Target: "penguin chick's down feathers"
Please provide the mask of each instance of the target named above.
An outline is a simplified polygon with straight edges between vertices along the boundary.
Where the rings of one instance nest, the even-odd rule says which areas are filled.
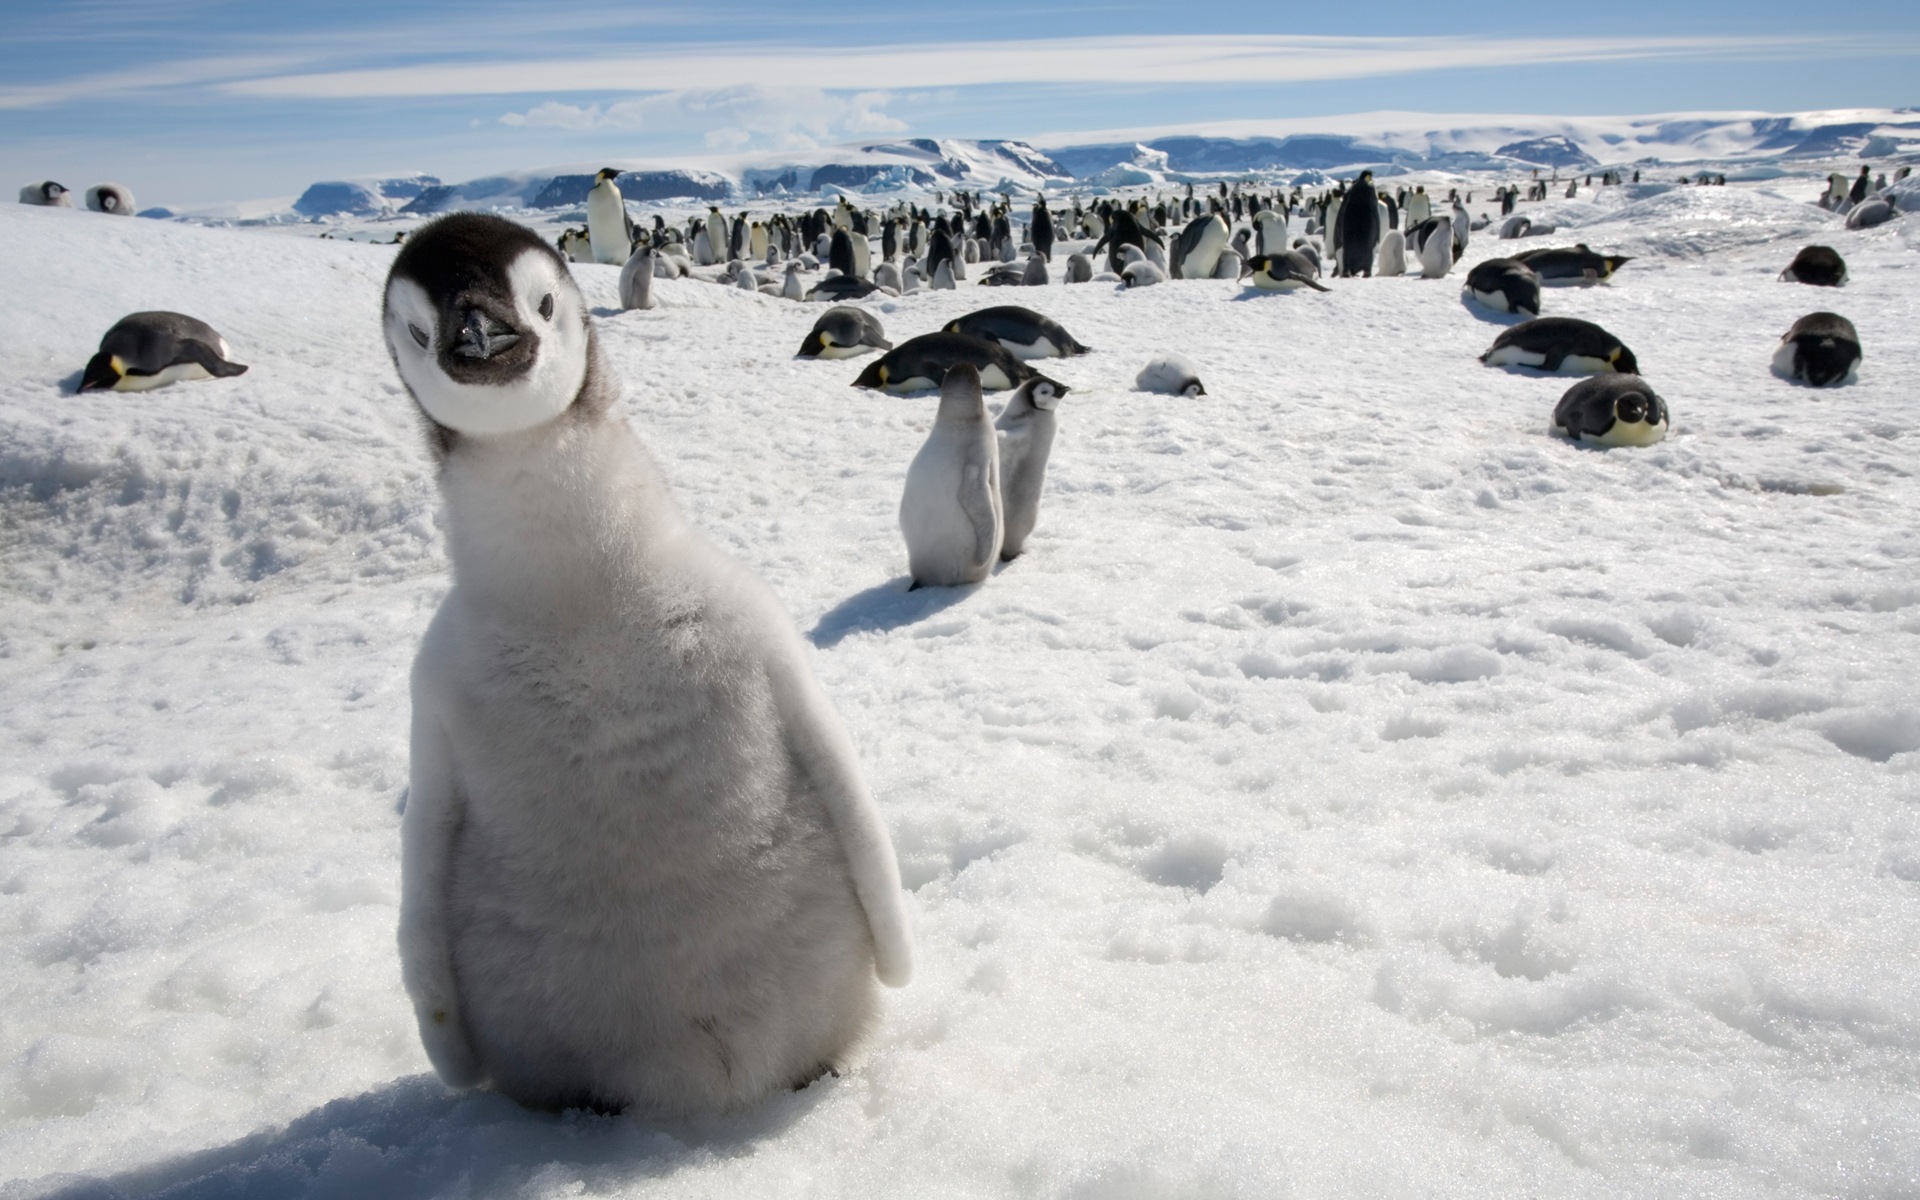
[[[1207,394],[1193,363],[1179,354],[1168,354],[1151,359],[1136,376],[1136,387],[1142,391],[1178,396],[1195,397]]]
[[[397,370],[436,433],[452,584],[424,637],[414,667],[410,782],[402,823],[401,971],[430,1061],[450,1085],[484,1084],[536,1109],[629,1107],[658,1118],[736,1110],[845,1062],[874,1020],[879,981],[899,985],[911,974],[911,947],[895,858],[848,735],[809,670],[805,646],[767,587],[684,523],[657,466],[625,421],[584,300],[563,260],[529,231],[501,218],[466,212],[424,225],[393,260],[382,323]]]
[[[985,579],[1000,554],[1004,531],[998,446],[994,428],[988,418],[978,369],[963,362],[946,371],[932,430],[908,469],[899,515],[900,527],[906,544],[913,587],[967,585]]]

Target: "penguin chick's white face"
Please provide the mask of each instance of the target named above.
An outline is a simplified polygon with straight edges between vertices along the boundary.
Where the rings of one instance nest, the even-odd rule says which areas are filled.
[[[384,331],[400,376],[430,419],[461,434],[485,436],[525,431],[548,421],[568,409],[580,391],[588,366],[588,329],[584,301],[564,267],[542,248],[521,247],[502,269],[481,261],[464,270],[436,269],[420,279],[402,272],[398,263],[387,289]]]

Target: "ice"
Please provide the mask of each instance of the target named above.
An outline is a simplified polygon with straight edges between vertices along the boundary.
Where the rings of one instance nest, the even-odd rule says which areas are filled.
[[[1480,366],[1499,321],[1460,301],[1457,280],[1328,280],[1332,294],[1251,295],[1223,280],[1021,293],[1099,352],[1052,367],[1070,386],[1028,552],[977,588],[908,592],[895,510],[933,404],[848,387],[861,364],[792,357],[820,309],[692,280],[657,280],[653,311],[619,312],[613,267],[576,266],[632,418],[694,523],[769,581],[811,643],[814,669],[846,719],[896,843],[918,930],[918,970],[851,1071],[745,1113],[684,1126],[521,1110],[492,1094],[449,1094],[428,1072],[396,970],[397,814],[406,780],[407,663],[446,585],[431,457],[379,337],[380,288],[391,246],[0,205],[11,328],[0,357],[0,1159],[0,1196],[655,1195],[987,1196],[1898,1195],[1920,1189],[1920,499],[1915,217],[1856,234],[1813,206],[1814,173],[1725,188],[1585,189],[1554,242],[1636,255],[1609,285],[1551,290],[1548,312],[1596,320],[1631,346],[1675,413],[1671,437],[1650,449],[1580,449],[1547,431],[1565,380]],[[248,375],[135,395],[70,393],[101,332],[128,310],[189,311],[224,332]],[[1849,315],[1866,347],[1857,382],[1815,393],[1768,373],[1778,335],[1817,307]],[[871,303],[896,341],[1007,297],[964,288]],[[1180,400],[1133,390],[1139,364],[1164,352],[1192,357],[1211,394]],[[1841,251],[1853,282],[1834,293],[1774,281],[1809,240]],[[1463,267],[1502,250],[1477,237]]]

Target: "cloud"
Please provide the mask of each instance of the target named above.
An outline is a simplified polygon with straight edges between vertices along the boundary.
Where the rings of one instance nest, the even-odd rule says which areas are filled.
[[[548,127],[575,130],[598,129],[651,129],[701,133],[711,148],[737,150],[757,146],[774,149],[803,149],[850,135],[896,133],[908,126],[884,110],[895,97],[882,90],[843,95],[812,87],[743,85],[716,89],[683,89],[582,107],[550,99],[523,112],[508,112],[499,118],[502,123],[518,127]]]
[[[1032,39],[1022,41],[814,47],[661,45],[643,56],[478,62],[427,62],[401,67],[285,75],[222,83],[224,90],[255,96],[333,98],[632,91],[641,89],[674,92],[757,84],[771,90],[814,86],[822,78],[855,80],[873,90],[1005,84],[1187,84],[1284,83],[1459,69],[1597,61],[1836,57],[1911,51],[1911,39],[1772,37],[1326,37],[1189,35]]]

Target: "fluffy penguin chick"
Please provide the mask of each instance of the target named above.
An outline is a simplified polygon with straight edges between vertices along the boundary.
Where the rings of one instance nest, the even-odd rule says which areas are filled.
[[[810,674],[801,640],[770,591],[683,521],[653,460],[617,411],[618,388],[600,353],[584,300],[562,260],[525,228],[493,215],[460,213],[422,227],[393,261],[382,322],[396,369],[424,415],[438,456],[453,584],[424,636],[413,670],[410,787],[402,821],[401,964],[428,1057],[449,1085],[492,1087],[533,1108],[589,1107],[681,1116],[739,1108],[844,1062],[876,1015],[876,980],[899,986],[911,973],[911,947],[895,857],[843,726]]]
[[[1207,394],[1191,361],[1176,353],[1153,358],[1136,376],[1136,386],[1139,390],[1178,396],[1195,397]]]
[[[1056,425],[1055,411],[1064,390],[1046,378],[1035,378],[1016,390],[995,421],[999,454],[1004,535],[999,556],[1004,562],[1018,556],[1037,521],[1039,501]]]
[[[925,586],[952,586],[979,582],[987,576],[1000,552],[1004,530],[997,440],[986,409],[979,370],[963,363],[946,370],[932,432],[908,468],[899,516],[913,582],[909,590]]]

